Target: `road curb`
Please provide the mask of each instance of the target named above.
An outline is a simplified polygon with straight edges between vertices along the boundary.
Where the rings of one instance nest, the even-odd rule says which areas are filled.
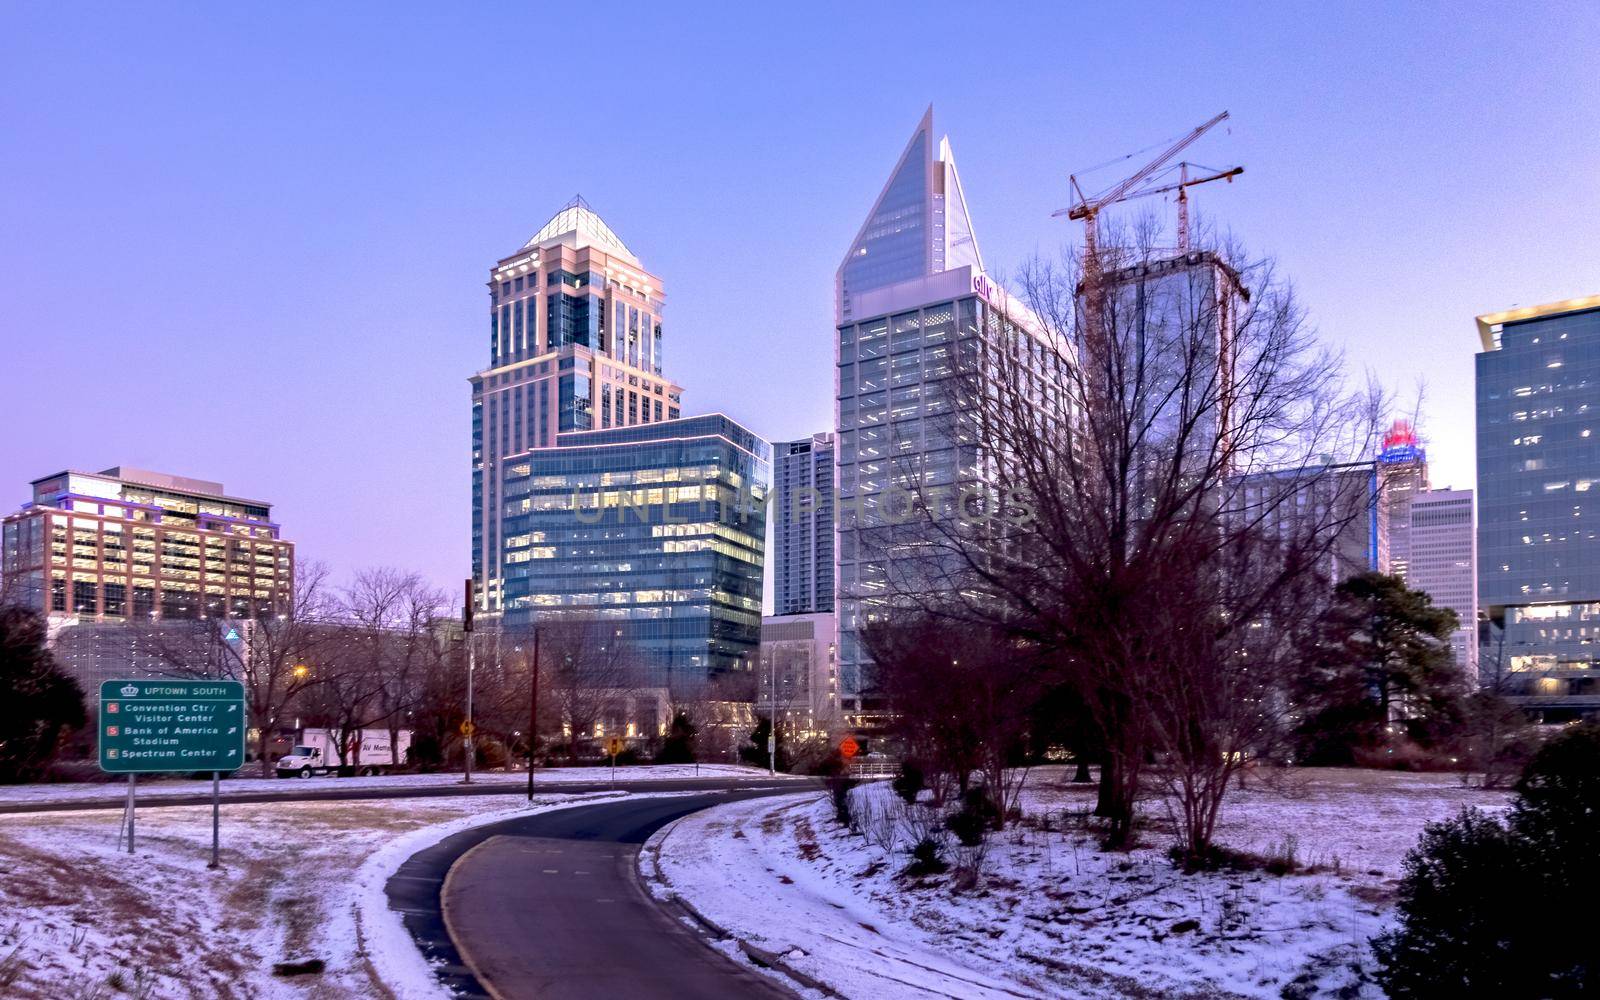
[[[677,908],[706,933],[719,940],[732,941],[754,964],[777,971],[801,986],[840,1000],[848,999],[828,984],[792,966],[778,953],[766,950],[745,939],[738,937],[702,913],[673,887],[660,870],[659,855],[666,841],[682,819],[679,819],[662,828],[640,851],[639,875],[643,881],[659,887],[666,894],[664,899],[651,892],[650,896],[663,905]],[[648,856],[654,868],[653,876],[645,872],[643,861]]]

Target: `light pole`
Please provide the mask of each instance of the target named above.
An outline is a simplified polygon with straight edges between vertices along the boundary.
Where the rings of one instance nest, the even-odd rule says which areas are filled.
[[[769,732],[769,776],[775,777],[776,743],[777,733],[776,704],[776,655],[769,656],[771,663],[771,668],[769,672],[770,681],[769,702],[770,721]]]
[[[537,727],[539,682],[540,678],[539,671],[539,628],[535,623],[533,633],[533,654],[531,684],[531,698],[529,740],[528,781],[527,796],[530,803],[534,796],[534,778],[535,756],[537,744]]]
[[[472,767],[474,751],[473,714],[475,658],[475,646],[473,630],[474,601],[475,599],[473,581],[469,578],[465,583],[465,599],[463,615],[463,626],[468,652],[466,706],[466,717],[463,725],[464,749],[464,784],[472,784]]]

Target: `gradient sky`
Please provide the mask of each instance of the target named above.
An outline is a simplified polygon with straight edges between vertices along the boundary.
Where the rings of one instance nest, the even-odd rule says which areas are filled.
[[[0,507],[22,503],[28,480],[59,470],[129,464],[224,482],[232,493],[269,500],[304,559],[325,559],[340,576],[368,564],[411,567],[452,588],[469,571],[469,374],[485,363],[486,272],[580,191],[666,286],[666,371],[685,386],[686,412],[722,410],[773,440],[801,436],[831,425],[832,275],[925,105],[951,137],[987,263],[1001,277],[1033,253],[1055,253],[1081,230],[1049,214],[1067,203],[1066,174],[1171,138],[1226,107],[1234,119],[1192,150],[1195,161],[1247,167],[1240,183],[1199,189],[1197,204],[1256,251],[1277,255],[1326,338],[1403,394],[1426,382],[1424,417],[1436,485],[1472,483],[1474,314],[1600,292],[1600,4],[1586,3],[1081,5],[661,4],[5,4],[0,13]]]

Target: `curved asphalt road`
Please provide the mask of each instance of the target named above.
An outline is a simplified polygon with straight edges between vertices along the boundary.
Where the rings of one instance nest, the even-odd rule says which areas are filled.
[[[641,1000],[693,998],[776,998],[793,996],[771,980],[718,953],[648,896],[636,876],[637,855],[645,839],[673,819],[725,801],[794,791],[789,789],[615,801],[527,816],[461,832],[410,858],[386,884],[386,893],[426,957],[439,966],[439,978],[458,995],[503,1000]]]
[[[482,782],[469,786],[460,784],[421,786],[401,784],[340,787],[333,778],[328,786],[311,782],[285,781],[283,790],[222,793],[221,804],[283,802],[354,801],[487,795],[526,796],[526,785],[519,782]],[[549,783],[536,783],[536,796],[613,791],[659,792],[709,790],[744,790],[775,787],[786,782],[793,791],[810,787],[805,780],[781,775],[775,778],[697,778]],[[123,809],[126,793],[119,791],[102,798],[68,800],[0,802],[0,814]],[[138,809],[212,804],[208,792],[177,795],[148,795],[138,798]],[[107,784],[107,789],[121,789],[125,786]]]

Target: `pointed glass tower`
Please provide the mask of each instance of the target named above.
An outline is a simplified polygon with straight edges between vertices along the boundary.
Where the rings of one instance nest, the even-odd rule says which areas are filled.
[[[934,139],[933,113],[930,105],[911,137],[840,266],[835,286],[841,317],[850,315],[854,298],[863,293],[955,269],[971,268],[981,273],[983,265],[948,138]]]
[[[941,510],[973,484],[994,483],[994,457],[983,454],[954,390],[958,361],[980,356],[979,346],[1037,329],[1030,315],[986,275],[948,138],[936,138],[931,106],[918,124],[842,261],[836,277],[836,600],[841,701],[848,726],[871,728],[886,707],[875,693],[870,660],[860,643],[860,628],[891,609],[895,594],[917,591],[920,579],[939,579],[939,571],[905,534],[915,527],[893,522],[912,492],[942,493]]]

